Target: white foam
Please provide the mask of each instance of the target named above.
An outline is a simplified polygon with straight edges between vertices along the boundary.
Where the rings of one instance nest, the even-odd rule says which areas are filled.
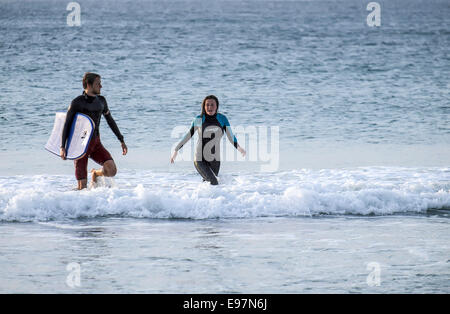
[[[74,180],[72,176],[34,176],[0,177],[0,221],[42,221],[100,217],[115,215],[123,217],[150,218],[182,218],[197,219],[220,218],[239,218],[273,216],[307,216],[324,214],[341,215],[349,214],[366,215],[386,215],[398,213],[423,213],[430,209],[450,208],[450,168],[393,168],[371,167],[369,168],[313,170],[306,169],[272,174],[255,173],[225,174],[220,176],[220,186],[212,186],[202,182],[196,173],[180,174],[173,173],[122,171],[113,183],[107,182],[107,186],[83,191],[73,191]]]

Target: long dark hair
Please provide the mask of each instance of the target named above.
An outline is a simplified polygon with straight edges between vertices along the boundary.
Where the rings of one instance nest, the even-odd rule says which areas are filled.
[[[219,102],[218,98],[214,95],[209,95],[205,97],[202,103],[201,112],[202,115],[206,114],[205,105],[206,101],[210,99],[216,100],[215,101],[217,106],[216,113],[218,112],[219,106]]]

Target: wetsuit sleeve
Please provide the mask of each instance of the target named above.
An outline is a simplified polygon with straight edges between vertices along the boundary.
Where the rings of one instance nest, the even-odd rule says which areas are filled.
[[[66,147],[66,143],[69,136],[70,129],[72,125],[75,115],[78,111],[78,106],[74,99],[67,110],[65,123],[63,128],[62,137],[61,147],[67,148]]]
[[[109,110],[107,103],[105,99],[103,99],[104,101],[104,107],[103,114],[109,126],[116,136],[120,142],[124,142],[124,138],[119,129]]]
[[[197,128],[195,118],[193,122],[192,122],[190,130],[189,130],[183,138],[178,144],[175,148],[175,151],[177,151],[182,148],[182,146],[190,140],[194,134],[196,129]]]
[[[223,118],[223,124],[224,122],[223,128],[224,128],[228,139],[233,146],[237,149],[238,147],[238,143],[237,139],[232,132],[230,124],[228,120],[224,115]]]

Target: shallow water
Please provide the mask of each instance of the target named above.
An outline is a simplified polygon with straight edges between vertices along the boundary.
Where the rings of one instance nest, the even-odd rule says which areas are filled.
[[[450,128],[449,6],[446,0],[421,1],[417,0],[381,1],[381,27],[367,27],[367,2],[357,0],[327,1],[103,1],[81,0],[81,27],[67,26],[67,2],[54,0],[12,1],[0,1],[0,72],[3,84],[0,109],[0,292],[126,293],[131,292],[172,293],[449,293]],[[81,77],[86,70],[102,74],[103,93],[129,148],[129,154],[121,157],[120,146],[104,120],[100,127],[103,145],[111,152],[120,170],[115,180],[102,182],[100,187],[76,193],[72,162],[61,161],[43,149],[51,130],[55,111],[66,110],[72,99],[81,93]],[[189,159],[188,144],[183,149],[187,160],[169,164],[171,150],[188,127],[199,110],[202,99],[210,93],[220,98],[220,111],[228,117],[240,143],[250,152],[248,135],[238,130],[250,127],[279,128],[279,142],[269,142],[270,161],[257,154],[257,160],[229,158],[222,163],[219,187],[202,184]],[[69,266],[80,266],[80,286],[74,286]],[[262,171],[269,161],[276,165],[270,172]]]
[[[225,170],[219,177],[220,186],[212,186],[207,182],[202,183],[197,173],[192,170],[182,174],[176,172],[136,171],[123,170],[116,179],[99,178],[99,187],[81,191],[73,191],[75,183],[71,175],[36,175],[32,176],[0,177],[0,221],[15,221],[19,222],[59,220],[113,216],[137,218],[175,218],[190,219],[229,218],[294,217],[328,215],[362,215],[425,214],[430,210],[450,209],[450,195],[449,191],[450,173],[449,168],[422,168],[360,167],[345,169],[327,169],[313,170],[305,169],[273,173],[229,173]]]
[[[0,272],[2,293],[22,292],[39,293],[293,293],[449,293],[450,289],[448,218],[437,214],[430,216],[347,217],[229,219],[187,220],[170,220],[105,218],[60,222],[27,223],[21,224],[2,223],[0,228],[1,238],[8,237],[8,241],[1,241]],[[76,262],[80,268],[80,286],[69,286],[72,270],[65,267]],[[379,282],[371,278],[374,271],[378,273]]]
[[[199,110],[202,99],[209,94],[216,94],[220,101],[220,110],[228,116],[232,126],[280,126],[280,149],[299,151],[306,144],[314,143],[328,148],[328,154],[347,145],[385,144],[394,145],[393,156],[397,145],[446,145],[450,144],[449,113],[449,30],[446,22],[450,12],[448,1],[379,1],[382,8],[382,27],[367,27],[367,3],[356,0],[330,1],[124,1],[79,1],[81,9],[81,27],[68,27],[66,2],[47,0],[34,1],[1,1],[0,28],[2,32],[0,66],[4,83],[0,105],[0,122],[2,126],[0,150],[42,149],[52,128],[54,112],[66,109],[72,99],[82,92],[81,79],[84,72],[93,71],[102,74],[103,90],[111,111],[131,148],[168,152],[177,139],[170,136],[175,125],[188,127]],[[117,142],[104,121],[102,127],[103,140],[110,146]],[[447,161],[450,153],[446,150]]]
[[[263,175],[247,174],[221,175],[219,187],[203,183],[193,171],[186,174],[149,172],[126,172],[114,180],[99,181],[103,186],[79,192],[73,190],[73,178],[69,176],[34,176],[0,177],[0,210],[0,266],[0,292],[138,293],[450,293],[449,240],[450,197],[448,191],[449,169],[434,169],[372,168],[305,170]],[[73,284],[73,265],[79,268],[80,285]]]

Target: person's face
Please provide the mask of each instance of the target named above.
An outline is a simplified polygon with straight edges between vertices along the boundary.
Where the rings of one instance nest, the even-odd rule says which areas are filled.
[[[101,84],[101,79],[102,78],[98,77],[94,80],[94,82],[91,88],[91,89],[94,94],[99,95],[101,92],[102,85]]]
[[[205,110],[208,115],[214,115],[216,113],[217,107],[216,101],[213,99],[207,99],[205,103]]]

